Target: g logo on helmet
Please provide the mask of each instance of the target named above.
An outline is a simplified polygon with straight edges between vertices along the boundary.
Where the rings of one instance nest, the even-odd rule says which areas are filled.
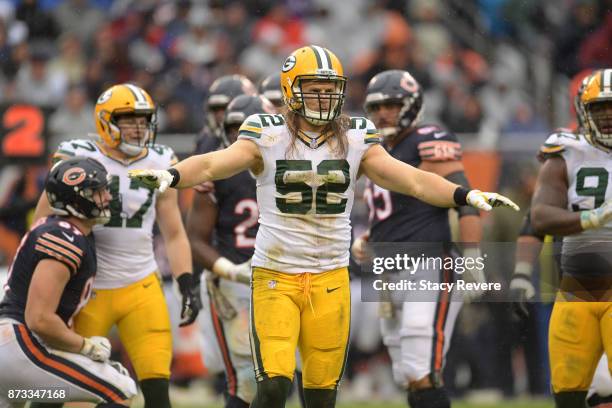
[[[294,55],[290,55],[285,61],[282,68],[282,72],[287,72],[291,70],[296,64],[296,58]]]
[[[112,89],[108,89],[108,90],[101,94],[98,99],[96,103],[98,104],[102,104],[108,101],[111,97],[112,93]]]
[[[86,177],[86,173],[84,169],[79,167],[75,167],[67,170],[64,174],[62,180],[63,183],[70,186],[74,186],[80,184]]]

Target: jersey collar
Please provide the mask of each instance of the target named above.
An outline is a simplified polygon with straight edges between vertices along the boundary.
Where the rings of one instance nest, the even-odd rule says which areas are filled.
[[[300,129],[297,135],[299,140],[301,140],[304,144],[312,149],[316,149],[322,145],[329,137],[332,133],[329,131],[322,133],[315,137],[308,135],[307,133]]]

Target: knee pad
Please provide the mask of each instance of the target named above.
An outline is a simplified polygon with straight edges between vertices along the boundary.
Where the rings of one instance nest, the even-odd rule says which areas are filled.
[[[586,399],[587,391],[570,391],[566,392],[562,392],[556,393],[554,395],[555,404],[556,408],[581,408],[586,407]]]
[[[408,394],[408,403],[411,408],[451,408],[450,400],[444,387],[438,387],[436,388],[428,388],[411,391]]]
[[[291,379],[281,376],[276,376],[278,377],[267,378],[257,383],[257,392],[255,398],[251,404],[251,408],[284,408],[287,397],[292,384]]]
[[[145,401],[145,408],[171,408],[169,397],[169,380],[164,378],[155,378],[151,379],[147,379],[140,381],[141,388]]]

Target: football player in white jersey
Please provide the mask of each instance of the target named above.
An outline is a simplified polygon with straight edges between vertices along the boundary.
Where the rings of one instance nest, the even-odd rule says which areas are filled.
[[[278,115],[262,114],[249,116],[240,128],[238,140],[226,149],[191,157],[167,170],[146,169],[129,172],[131,177],[165,191],[167,187],[184,188],[210,180],[223,179],[248,169],[256,176],[260,226],[256,238],[254,255],[252,259],[251,344],[257,382],[257,393],[251,406],[257,408],[284,407],[295,367],[295,351],[298,346],[302,360],[305,406],[324,408],[335,406],[336,390],[343,373],[349,335],[350,301],[348,269],[351,227],[349,218],[353,202],[355,182],[364,173],[374,182],[388,189],[417,197],[431,204],[446,207],[470,205],[489,211],[494,206],[518,207],[511,200],[498,194],[465,189],[438,176],[412,167],[393,158],[379,145],[380,137],[372,123],[365,118],[342,115],[346,81],[340,61],[330,50],[314,45],[297,49],[286,60],[281,71],[281,84],[285,106],[284,112]]]
[[[612,69],[604,69],[593,74],[587,81],[581,96],[579,113],[584,115],[584,134],[562,132],[551,135],[545,145],[547,159],[540,171],[532,204],[531,218],[535,233],[563,236],[561,263],[563,274],[550,321],[549,346],[552,386],[557,407],[584,407],[584,402],[595,371],[603,352],[608,356],[608,370],[612,351],[612,306],[609,291],[612,274],[611,252],[612,246],[612,189],[608,188],[612,166],[610,155],[612,151]]]
[[[170,147],[154,144],[156,128],[156,107],[148,93],[133,84],[119,84],[108,89],[98,98],[95,110],[95,120],[99,141],[80,139],[61,143],[52,159],[58,161],[77,155],[95,158],[105,165],[110,176],[109,189],[112,196],[110,222],[94,229],[99,271],[94,282],[92,299],[75,318],[75,330],[83,336],[105,336],[115,324],[137,375],[147,407],[170,407],[168,392],[172,351],[172,339],[168,311],[157,273],[158,269],[153,252],[153,225],[157,221],[166,246],[171,269],[178,282],[182,296],[182,325],[192,324],[198,313],[193,291],[191,251],[178,206],[177,191],[158,192],[127,176],[128,170],[144,166],[163,169],[178,162]],[[48,202],[44,194],[37,205],[36,218],[51,213]]]
[[[227,385],[225,403],[225,408],[239,408],[248,407],[254,396],[256,387],[251,356],[248,330],[249,324],[250,284],[251,269],[250,262],[254,248],[258,215],[255,180],[247,170],[230,178],[214,182],[211,193],[196,195],[186,223],[194,260],[210,271],[205,278],[210,306],[212,326],[224,365]],[[210,151],[225,148],[237,138],[240,126],[247,117],[256,113],[276,113],[275,107],[265,98],[258,95],[239,95],[228,104],[223,125],[224,138],[212,137],[200,145]]]

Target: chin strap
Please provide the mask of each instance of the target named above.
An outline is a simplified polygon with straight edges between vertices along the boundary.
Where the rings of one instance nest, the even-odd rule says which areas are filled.
[[[142,153],[145,147],[143,146],[139,146],[133,145],[123,142],[122,141],[118,147],[119,150],[125,154],[132,157]]]

